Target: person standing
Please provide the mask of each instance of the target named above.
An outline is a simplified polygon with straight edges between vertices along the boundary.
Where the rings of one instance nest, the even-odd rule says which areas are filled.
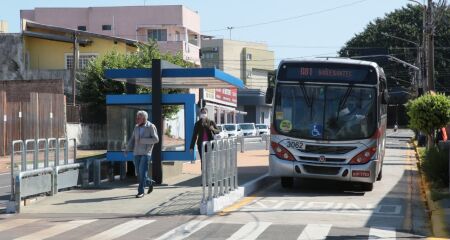
[[[215,123],[215,122],[207,118],[207,110],[206,108],[202,108],[201,110],[200,108],[200,119],[195,123],[192,137],[190,147],[190,151],[192,152],[194,148],[195,143],[197,143],[197,148],[200,155],[200,158],[202,162],[202,146],[203,142],[208,141],[210,141],[214,139],[214,134],[218,134],[220,132]]]
[[[151,156],[154,144],[158,143],[159,139],[155,125],[148,121],[148,116],[147,112],[142,110],[137,112],[136,117],[136,125],[128,142],[128,144],[124,154],[126,156],[128,151],[133,151],[134,157],[134,162],[139,183],[138,188],[138,192],[135,198],[142,198],[144,195],[144,188],[148,185],[148,190],[147,195],[153,191],[153,185],[151,180],[148,175],[148,166]]]

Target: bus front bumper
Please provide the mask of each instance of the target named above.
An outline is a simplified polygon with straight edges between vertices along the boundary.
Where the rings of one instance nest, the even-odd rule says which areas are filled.
[[[378,160],[372,160],[365,164],[356,165],[321,163],[309,163],[297,161],[288,161],[279,159],[274,155],[270,155],[269,162],[269,175],[276,177],[292,177],[309,178],[333,180],[344,181],[359,182],[372,183],[376,181],[377,175],[377,168]]]

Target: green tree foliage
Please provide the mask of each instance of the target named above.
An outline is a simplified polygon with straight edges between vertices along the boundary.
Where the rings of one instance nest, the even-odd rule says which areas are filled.
[[[436,129],[442,128],[447,125],[450,121],[450,98],[442,94],[437,94],[433,95],[429,94],[426,94],[414,100],[409,101],[407,105],[407,113],[410,118],[410,128],[421,131],[427,134],[429,139],[428,144],[428,148],[433,144],[432,137]]]
[[[394,56],[409,63],[417,65],[417,46],[411,43],[391,37],[383,35],[383,33],[408,40],[418,44],[422,46],[423,32],[423,10],[421,6],[409,4],[405,7],[394,11],[381,18],[375,20],[367,25],[363,32],[357,34],[339,51],[339,55],[343,57],[351,57],[384,53]],[[446,7],[438,10],[441,14],[436,17],[435,24],[435,66],[436,90],[441,92],[445,91],[450,92],[450,32],[449,28],[450,20],[450,9]],[[405,67],[401,64],[394,62],[388,62],[385,58],[375,57],[367,60],[378,62],[384,69],[387,77],[389,87],[400,85],[407,88],[413,87],[411,81],[414,72],[410,69]]]
[[[126,84],[119,82],[110,80],[105,78],[104,73],[106,69],[146,68],[151,68],[152,59],[161,59],[182,67],[193,67],[192,63],[185,61],[180,53],[173,55],[160,53],[155,42],[151,42],[147,44],[138,44],[138,50],[134,53],[122,54],[113,51],[90,62],[86,68],[78,77],[78,100],[82,102],[85,107],[82,114],[87,122],[106,123],[106,95],[111,94],[122,94],[126,92]],[[173,118],[179,110],[179,106],[163,106],[163,117],[167,119]],[[182,89],[163,89],[163,93],[173,94],[186,92],[188,90]],[[151,93],[151,88],[136,86],[136,93]]]

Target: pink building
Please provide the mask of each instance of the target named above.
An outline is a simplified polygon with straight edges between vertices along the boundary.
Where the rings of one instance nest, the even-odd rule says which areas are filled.
[[[193,62],[197,65],[200,65],[199,51],[200,51],[200,18],[198,13],[180,5],[168,5],[166,6],[134,6],[112,7],[67,8],[36,8],[33,10],[21,10],[21,19],[26,19],[45,24],[58,26],[86,31],[113,36],[146,42],[150,39],[156,40],[161,52],[169,52],[173,54],[180,52],[185,60]]]

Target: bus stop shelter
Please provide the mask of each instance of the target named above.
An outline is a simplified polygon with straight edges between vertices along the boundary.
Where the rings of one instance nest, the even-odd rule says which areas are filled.
[[[213,68],[181,68],[177,66],[158,59],[153,59],[151,69],[110,69],[105,71],[106,78],[131,84],[147,87],[152,89],[151,94],[131,95],[111,95],[107,96],[107,105],[133,104],[138,105],[151,105],[151,113],[149,117],[158,130],[158,136],[161,141],[154,146],[152,154],[152,172],[153,180],[158,184],[162,183],[162,160],[195,160],[195,153],[189,151],[189,146],[193,128],[195,121],[195,96],[192,94],[162,94],[162,88],[181,88],[185,89],[200,88],[245,88],[243,81],[220,70]],[[176,104],[184,106],[185,134],[184,148],[180,151],[172,151],[162,152],[163,130],[163,104]],[[124,157],[120,149],[107,152],[107,159],[115,161],[127,161],[132,160],[132,153]],[[116,126],[121,127],[120,122]]]

